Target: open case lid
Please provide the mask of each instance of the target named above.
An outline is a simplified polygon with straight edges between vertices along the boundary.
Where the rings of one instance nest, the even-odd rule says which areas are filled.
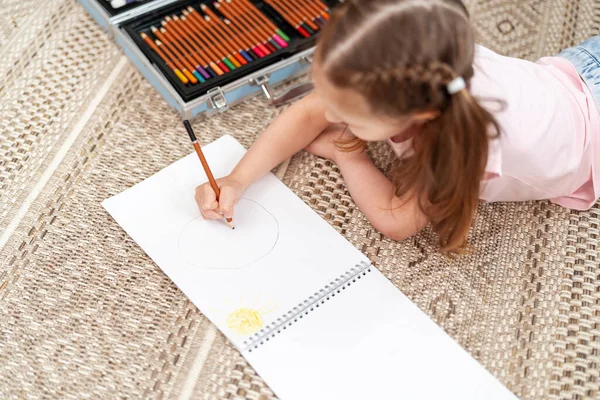
[[[112,27],[116,27],[127,21],[128,21],[162,7],[176,2],[180,0],[81,0],[82,4],[86,9],[98,23],[110,31]]]

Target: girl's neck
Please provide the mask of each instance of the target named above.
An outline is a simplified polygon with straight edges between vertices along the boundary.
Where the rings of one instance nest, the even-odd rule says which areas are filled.
[[[399,143],[404,142],[410,139],[418,133],[420,126],[420,124],[414,124],[410,125],[406,130],[391,137],[390,140],[394,143]]]

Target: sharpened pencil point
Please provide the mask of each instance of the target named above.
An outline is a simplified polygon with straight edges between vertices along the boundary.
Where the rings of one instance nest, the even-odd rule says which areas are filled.
[[[231,229],[235,229],[235,227],[233,223],[234,222],[227,222],[229,226]]]

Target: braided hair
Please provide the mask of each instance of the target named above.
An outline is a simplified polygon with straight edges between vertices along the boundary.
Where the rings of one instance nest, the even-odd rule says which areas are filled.
[[[419,205],[440,237],[441,251],[457,252],[465,248],[470,227],[477,208],[481,183],[488,157],[489,139],[499,134],[499,126],[493,117],[466,89],[454,94],[448,93],[448,85],[460,76],[468,83],[474,74],[473,64],[475,45],[474,32],[468,18],[468,13],[461,0],[349,0],[336,10],[320,37],[315,56],[315,62],[319,63],[328,80],[337,87],[353,89],[363,97],[375,115],[390,116],[407,116],[425,111],[438,110],[439,116],[425,123],[419,133],[413,137],[411,154],[397,160],[391,174],[397,196],[413,195],[418,197]]]

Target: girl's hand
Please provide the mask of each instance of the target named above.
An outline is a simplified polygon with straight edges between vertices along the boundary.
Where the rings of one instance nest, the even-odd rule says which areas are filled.
[[[204,219],[211,220],[226,218],[232,218],[234,213],[234,207],[247,187],[231,175],[216,180],[220,190],[220,196],[218,202],[215,193],[208,182],[196,188],[195,199],[201,214]]]
[[[346,140],[354,138],[345,125],[332,125],[326,129],[312,142],[304,149],[317,156],[337,162],[343,157],[349,158],[362,153],[360,150],[352,151],[351,152],[341,151],[335,146],[335,141],[342,140]]]

